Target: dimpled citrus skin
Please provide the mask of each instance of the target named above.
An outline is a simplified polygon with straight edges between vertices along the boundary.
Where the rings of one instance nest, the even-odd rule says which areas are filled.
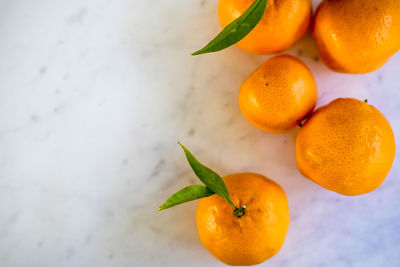
[[[312,5],[310,0],[268,0],[266,10],[263,17],[257,26],[243,39],[237,43],[238,46],[248,52],[255,54],[267,54],[280,52],[289,48],[295,43],[307,32],[311,22],[312,12]],[[220,0],[218,10],[219,19],[222,27],[226,27],[230,23],[242,15],[255,0]]]
[[[328,67],[337,72],[350,73],[365,73],[375,71],[384,65],[400,48],[400,7],[399,0],[325,0],[318,7],[315,15],[312,30],[314,38],[321,56]]]
[[[261,175],[252,173],[240,173],[224,177],[223,179],[230,193],[233,203],[238,207],[245,205],[247,206],[244,216],[239,218],[233,215],[233,209],[228,202],[217,195],[201,199],[197,211],[196,218],[199,237],[205,248],[218,259],[223,262],[230,265],[252,265],[261,263],[276,254],[282,246],[289,227],[289,211],[287,198],[285,193],[279,185],[265,177]]]
[[[294,127],[313,111],[317,100],[317,87],[313,75],[306,65],[299,60],[291,56],[284,55],[274,57],[268,60],[250,75],[243,83],[240,89],[239,96],[239,106],[244,116],[254,125],[260,129],[270,132],[277,133],[286,131]]]
[[[382,114],[374,107],[356,99],[347,98],[340,98],[316,110],[299,132],[296,143],[296,156],[298,168],[304,176],[326,188],[345,195],[357,195],[367,193],[377,188],[384,180],[391,168],[395,154],[395,139],[390,124]]]

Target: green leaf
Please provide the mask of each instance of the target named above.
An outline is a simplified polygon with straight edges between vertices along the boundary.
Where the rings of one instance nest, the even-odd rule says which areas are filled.
[[[242,15],[227,26],[210,42],[203,48],[191,54],[194,55],[198,55],[212,52],[216,52],[224,49],[238,42],[243,39],[246,35],[250,33],[253,28],[257,25],[263,16],[265,11],[268,0],[256,0]]]
[[[207,197],[215,194],[215,193],[205,186],[199,185],[193,185],[184,188],[173,195],[169,198],[160,206],[158,210],[162,210],[167,209],[180,204],[197,199]]]
[[[231,199],[230,195],[225,184],[220,176],[216,173],[207,167],[201,164],[192,154],[185,146],[178,142],[183,149],[186,155],[186,157],[191,167],[199,179],[210,189],[215,193],[230,203],[232,207],[236,208],[233,203]]]

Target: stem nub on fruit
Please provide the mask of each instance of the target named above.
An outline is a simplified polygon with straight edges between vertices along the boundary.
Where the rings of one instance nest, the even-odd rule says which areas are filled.
[[[244,216],[246,208],[246,205],[244,205],[240,208],[235,208],[235,211],[234,209],[233,215],[234,215],[239,218],[243,216]]]

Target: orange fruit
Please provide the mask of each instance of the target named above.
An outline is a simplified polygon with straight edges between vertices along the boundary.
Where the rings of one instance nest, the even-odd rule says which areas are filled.
[[[390,124],[382,114],[374,107],[356,99],[346,98],[340,98],[316,110],[301,129],[296,140],[296,157],[298,168],[303,175],[327,189],[346,195],[357,195],[369,192],[377,188],[384,180],[391,168],[395,154],[395,140]]]
[[[311,22],[312,12],[312,5],[310,0],[269,0],[266,9],[265,13],[258,25],[243,39],[237,43],[238,46],[248,52],[255,54],[268,54],[283,51],[289,48],[295,43],[307,32]],[[218,10],[218,14],[221,25],[225,27],[244,13],[255,0],[220,0]]]
[[[324,0],[318,7],[316,12],[312,29],[314,38],[321,56],[328,67],[335,71],[347,73],[367,73],[378,69],[384,65],[400,48],[400,7],[399,0]]]
[[[282,188],[277,184],[271,180],[259,174],[247,173],[240,173],[227,176],[223,178],[235,206],[239,207],[246,205],[245,214],[241,217],[237,217],[233,214],[233,210],[227,201],[216,195],[201,199],[197,211],[196,218],[198,233],[201,241],[206,249],[219,260],[230,265],[252,265],[261,263],[276,254],[282,246],[289,227],[289,211],[287,198]]]
[[[317,87],[313,75],[306,65],[299,60],[288,55],[274,57],[268,60],[257,69],[245,80],[241,86],[239,94],[239,106],[244,116],[255,126],[265,131],[272,132],[283,132],[298,125],[306,116],[312,112],[316,104],[317,98]]]

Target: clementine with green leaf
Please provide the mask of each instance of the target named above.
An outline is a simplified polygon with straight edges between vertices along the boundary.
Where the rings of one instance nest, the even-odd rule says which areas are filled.
[[[261,175],[252,173],[240,173],[227,176],[223,178],[210,169],[200,163],[191,153],[188,149],[181,145],[192,168],[197,176],[206,186],[192,185],[179,191],[168,199],[158,210],[163,210],[188,201],[201,198],[197,211],[196,218],[198,233],[201,241],[206,249],[219,260],[229,265],[252,265],[261,263],[276,254],[283,245],[289,226],[289,211],[287,198],[285,193],[279,185],[271,180]]]
[[[198,206],[196,218],[199,237],[206,249],[218,259],[226,264],[235,265],[252,265],[261,263],[274,255],[279,251],[283,244],[289,227],[289,211],[287,199],[285,193],[281,187],[271,180],[261,175],[252,173],[239,173],[224,177],[223,179],[231,195],[233,203],[239,207],[245,207],[244,213],[240,218],[234,215],[228,203],[216,195],[201,199]]]
[[[280,52],[288,49],[305,35],[309,28],[311,22],[312,12],[312,4],[310,0],[268,0],[264,14],[259,22],[249,34],[237,43],[238,46],[248,52],[255,54],[268,54]],[[221,25],[225,27],[245,12],[255,0],[220,0],[218,10],[218,14]]]

